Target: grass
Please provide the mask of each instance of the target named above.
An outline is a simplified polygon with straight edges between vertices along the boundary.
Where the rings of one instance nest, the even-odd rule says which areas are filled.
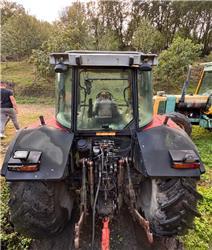
[[[18,104],[36,104],[51,105],[53,106],[55,102],[55,100],[53,98],[49,97],[41,97],[25,96],[27,97],[22,98],[24,97],[17,97],[16,100]]]
[[[13,89],[16,99],[18,99],[19,103],[45,103],[49,104],[54,102],[54,79],[50,78],[46,79],[36,76],[36,71],[33,65],[27,60],[16,62],[1,62],[1,80],[15,84],[14,85]]]
[[[201,178],[200,182],[198,186],[198,191],[203,195],[203,200],[198,204],[198,209],[201,214],[201,218],[195,218],[194,225],[194,229],[189,231],[187,235],[182,238],[184,242],[186,250],[205,250],[212,249],[212,163],[211,159],[212,151],[212,137],[211,132],[197,126],[194,126],[193,129],[192,138],[194,142],[198,148],[200,154],[203,162],[206,168],[206,172]]]
[[[12,82],[23,85],[30,85],[35,79],[35,70],[32,64],[31,64],[26,60],[19,62],[2,62],[1,64],[1,68],[2,80]]]

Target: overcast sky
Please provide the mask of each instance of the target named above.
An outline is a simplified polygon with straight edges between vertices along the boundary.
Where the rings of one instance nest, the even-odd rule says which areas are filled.
[[[69,6],[71,2],[74,2],[74,0],[10,0],[10,1],[18,3],[22,5],[28,13],[28,14],[36,16],[37,19],[51,22],[59,18],[59,14],[62,10],[64,7]]]

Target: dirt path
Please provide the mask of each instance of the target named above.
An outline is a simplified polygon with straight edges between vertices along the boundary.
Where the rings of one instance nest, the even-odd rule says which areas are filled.
[[[174,238],[154,238],[154,243],[151,245],[149,245],[146,239],[144,232],[140,226],[136,226],[128,212],[126,207],[121,212],[110,224],[110,250],[184,250],[182,243]],[[64,231],[57,236],[53,238],[46,240],[34,240],[30,249],[31,250],[75,250],[73,242],[74,240],[74,222],[76,222],[76,212],[73,216],[73,218],[66,227]],[[81,237],[80,246],[79,250],[91,250],[91,242],[92,234],[91,217],[88,217],[85,224],[83,225],[82,230],[80,235]],[[96,233],[94,250],[101,250],[101,223],[96,223]]]

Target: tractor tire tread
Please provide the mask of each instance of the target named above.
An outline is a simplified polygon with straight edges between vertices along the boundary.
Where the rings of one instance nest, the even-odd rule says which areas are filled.
[[[70,218],[73,205],[73,198],[63,182],[47,182],[45,183],[37,181],[38,182],[18,182],[20,183],[13,182],[9,184],[10,190],[10,196],[9,205],[11,213],[10,219],[14,226],[16,231],[26,236],[33,238],[47,238],[59,232],[63,229]]]
[[[191,136],[192,130],[192,125],[188,117],[181,113],[177,112],[170,112],[172,113],[168,113],[167,116],[180,127],[190,136]]]
[[[155,193],[153,195],[151,191],[149,198],[147,194],[142,204],[150,199],[149,205],[143,205],[143,209],[141,208],[145,217],[150,223],[150,227],[153,233],[154,234],[160,236],[172,236],[183,235],[188,229],[192,227],[194,218],[196,216],[200,217],[200,213],[197,210],[197,202],[201,197],[195,189],[198,178],[188,178],[178,177],[180,178],[166,179],[148,179],[148,184],[151,180],[152,189]],[[146,185],[141,186],[141,190],[143,187],[143,194],[141,191],[141,194],[145,195],[146,191],[150,188],[150,184]]]
[[[186,210],[187,210],[195,216],[197,217],[201,217],[201,214],[195,209],[190,206],[187,201],[183,201],[183,205]]]
[[[182,191],[181,193],[180,193],[175,197],[174,197],[168,201],[164,203],[161,205],[161,209],[164,210],[168,209],[173,206],[178,202],[179,202],[180,198],[181,200],[184,194]]]

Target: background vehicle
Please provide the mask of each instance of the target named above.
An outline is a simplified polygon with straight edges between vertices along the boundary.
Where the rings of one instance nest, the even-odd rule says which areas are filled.
[[[185,233],[192,224],[194,217],[200,215],[196,209],[197,201],[201,197],[196,190],[196,184],[201,174],[205,171],[195,146],[186,133],[166,116],[158,116],[153,117],[151,68],[156,62],[156,56],[152,54],[144,54],[140,52],[106,52],[84,51],[69,51],[65,53],[52,53],[49,62],[55,66],[57,95],[56,106],[56,119],[47,121],[40,117],[40,126],[34,126],[21,130],[10,145],[6,154],[2,170],[2,174],[10,184],[10,201],[11,219],[17,231],[25,235],[38,239],[51,237],[62,231],[67,223],[72,217],[72,210],[75,206],[79,211],[79,217],[75,225],[75,248],[80,246],[80,232],[86,216],[92,216],[92,249],[95,241],[95,221],[103,219],[102,242],[102,249],[109,247],[109,226],[112,219],[118,217],[125,204],[134,220],[144,228],[148,242],[152,244],[154,236],[173,236]]]
[[[191,133],[191,127],[189,124],[189,122],[194,125],[198,125],[204,128],[208,129],[212,129],[212,62],[208,63],[202,64],[202,69],[199,81],[193,94],[188,94],[186,93],[189,86],[191,72],[193,69],[190,65],[187,78],[183,87],[181,95],[167,95],[161,92],[156,96],[154,96],[154,114],[163,114],[172,112],[176,112],[170,114],[172,118],[181,126],[186,126],[189,134]],[[189,118],[189,120],[182,116],[182,114]]]

